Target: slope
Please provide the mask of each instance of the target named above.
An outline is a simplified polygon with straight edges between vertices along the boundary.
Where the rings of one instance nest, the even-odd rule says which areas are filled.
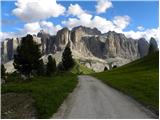
[[[138,101],[147,107],[154,111],[158,114],[159,102],[159,52],[155,52],[147,56],[135,61],[121,67],[114,69],[110,71],[92,74],[94,76],[103,81],[104,83],[109,85],[131,96]]]
[[[70,71],[71,73],[76,74],[91,74],[95,72],[93,70],[88,68],[80,63],[79,60],[76,59],[75,61],[75,65],[74,66]]]

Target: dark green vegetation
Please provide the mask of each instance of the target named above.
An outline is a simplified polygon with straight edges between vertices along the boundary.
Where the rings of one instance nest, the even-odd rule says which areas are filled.
[[[40,45],[36,43],[33,39],[32,35],[27,35],[27,36],[22,38],[21,43],[17,48],[16,52],[17,52],[14,56],[14,62],[13,64],[15,69],[22,74],[29,78],[31,74],[31,73],[34,69],[36,72],[39,67],[40,63],[40,59],[42,56],[42,54],[40,50]]]
[[[56,72],[56,63],[55,58],[54,60],[50,54],[48,57],[47,70],[47,75],[51,75],[51,74]]]
[[[3,78],[4,79],[6,74],[6,70],[3,64],[1,64],[1,78]]]
[[[116,68],[110,71],[92,74],[96,77],[101,80],[105,83],[127,94],[131,96],[149,108],[157,112],[158,114],[159,104],[159,52],[155,52],[141,59],[137,60],[133,62],[118,68]]]
[[[68,70],[74,66],[74,61],[72,57],[72,53],[69,47],[70,46],[66,46],[66,48],[65,48],[63,53],[62,56],[62,64],[65,71]]]
[[[17,47],[17,52],[14,56],[14,66],[17,71],[11,74],[7,75],[6,83],[2,85],[2,94],[4,93],[8,93],[13,92],[17,94],[18,93],[29,93],[31,96],[35,101],[35,106],[37,110],[38,115],[36,116],[39,118],[48,118],[52,116],[57,110],[62,103],[68,95],[75,87],[77,83],[77,75],[70,72],[69,70],[71,70],[74,65],[74,61],[72,57],[72,52],[71,52],[69,47],[66,47],[63,53],[62,58],[61,67],[63,68],[58,71],[57,70],[56,62],[54,58],[51,57],[53,56],[48,56],[48,61],[47,65],[44,64],[42,58],[41,60],[42,54],[39,48],[41,46],[35,42],[34,41],[32,36],[30,35],[26,35],[28,36],[22,38],[21,44]],[[9,104],[12,106],[12,103]],[[19,114],[21,113],[16,113]]]
[[[71,73],[78,74],[89,74],[94,73],[94,71],[88,68],[80,63],[79,60],[75,60],[75,63],[73,67],[70,71]]]
[[[8,76],[8,80],[7,84],[2,85],[2,94],[5,93],[15,92],[16,93],[30,93],[30,95],[34,98],[35,102],[35,106],[37,110],[38,114],[37,117],[40,118],[48,118],[52,116],[57,110],[64,100],[73,89],[75,88],[78,81],[77,82],[77,77],[75,74],[69,73],[63,73],[65,74],[56,75],[50,77],[46,77],[38,76],[26,81],[25,82],[18,77],[18,75],[14,74]],[[12,104],[11,102],[10,104]]]

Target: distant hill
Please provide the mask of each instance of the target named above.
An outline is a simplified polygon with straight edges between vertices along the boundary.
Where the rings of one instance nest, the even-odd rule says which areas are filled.
[[[105,83],[127,94],[131,96],[144,105],[152,110],[158,114],[159,110],[159,52],[155,52],[151,54],[149,54],[149,55],[121,67],[113,69],[114,70],[98,73],[92,75],[100,79]]]

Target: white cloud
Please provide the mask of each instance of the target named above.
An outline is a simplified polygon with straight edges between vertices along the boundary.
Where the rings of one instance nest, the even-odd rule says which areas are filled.
[[[129,38],[130,37],[136,39],[142,38],[142,37],[149,41],[151,37],[153,37],[158,41],[160,41],[160,28],[154,29],[155,28],[151,29],[148,29],[144,31],[132,31],[122,32]]]
[[[107,12],[105,11],[113,6],[111,1],[109,0],[98,0],[97,3],[96,7],[95,5],[97,13],[102,13]]]
[[[45,31],[53,35],[55,35],[59,29],[63,28],[59,25],[55,25],[51,22],[45,20],[41,21],[39,20],[45,19],[51,17],[57,17],[60,15],[64,14],[65,10],[65,8],[61,5],[56,3],[56,0],[48,0],[46,3],[46,0],[17,0],[16,4],[17,8],[12,11],[13,13],[14,14],[23,20],[29,22],[24,25],[24,29],[23,27],[17,34],[13,32],[4,33],[0,32],[0,37],[3,38],[12,37],[16,37],[18,33],[19,37],[21,34],[22,36],[28,33],[32,34],[36,34],[38,32],[43,29]],[[81,8],[81,6],[77,4],[71,4],[68,8],[67,13],[68,15],[72,15],[72,18],[68,18],[68,20],[64,21],[62,21],[62,24],[71,29],[75,27],[80,25],[93,28],[95,27],[101,31],[103,33],[105,33],[109,31],[113,31],[121,33],[123,33],[128,37],[135,38],[133,39],[138,39],[142,37],[146,38],[149,41],[150,37],[154,37],[155,39],[160,40],[160,28],[156,29],[146,29],[145,30],[143,26],[138,26],[137,29],[139,31],[123,31],[129,24],[131,20],[131,19],[128,15],[122,16],[116,16],[111,20],[98,16],[94,16]],[[111,1],[107,0],[98,0],[98,2],[96,6],[96,9],[97,13],[102,13],[104,12],[111,7],[112,7],[112,5]]]
[[[67,12],[69,12],[67,13],[75,16],[78,16],[85,13],[85,11],[78,5],[80,4],[73,4],[75,5],[71,4],[70,5]]]
[[[143,31],[145,28],[142,26],[137,26],[137,28],[139,31]]]
[[[41,28],[39,24],[39,22],[35,22],[31,23],[28,23],[24,25],[24,29],[22,31],[27,34],[32,34],[36,33],[41,30]]]
[[[80,17],[79,19],[77,18],[69,18],[68,21],[63,21],[62,24],[63,24],[71,29],[74,27],[81,25],[84,26],[93,28],[95,27],[101,31],[103,33],[105,33],[109,31],[113,31],[113,30],[117,32],[121,32],[124,28],[124,26],[121,28],[113,23],[113,22],[104,18],[99,16],[94,16],[91,20],[91,16],[87,15],[89,16],[86,15],[85,17]]]
[[[64,7],[61,5],[56,3],[56,0],[46,0],[48,1],[44,0],[16,0],[18,1],[14,4],[18,7],[16,8],[12,11],[14,15],[15,15],[21,19],[27,22],[31,22],[40,20],[45,19],[52,17],[58,17],[58,16],[63,14],[65,11],[65,7]]]
[[[121,30],[122,29],[123,30],[124,29],[129,25],[130,21],[130,17],[126,15],[124,16],[115,16],[113,22],[116,26],[118,30],[119,28]]]
[[[40,22],[41,29],[42,29],[48,33],[52,35],[55,35],[56,34],[58,30],[62,29],[62,26],[58,25],[55,25],[51,22],[44,21]]]
[[[2,41],[6,39],[7,38],[15,38],[19,35],[17,33],[11,32],[0,32],[0,41]]]
[[[67,27],[72,28],[80,25],[87,26],[89,25],[91,20],[93,16],[82,9],[81,6],[80,6],[77,4],[71,5],[73,4],[71,4],[68,9],[67,13],[70,15],[72,15],[76,17],[77,18],[69,18],[68,21],[62,21],[62,24],[66,25]]]
[[[71,4],[68,9],[68,11],[67,11],[69,15],[71,15],[75,16],[80,19],[83,24],[86,25],[86,23],[88,23],[92,17],[92,15],[88,13],[84,10],[83,10],[79,4],[75,4],[73,5]]]
[[[130,17],[128,16],[118,16],[114,17],[114,21],[108,20],[105,18],[98,16],[94,16],[94,17],[85,10],[82,9],[80,5],[76,4],[70,4],[70,5],[67,12],[69,15],[73,15],[75,17],[70,18],[69,17],[67,21],[62,21],[62,24],[71,29],[74,27],[82,25],[83,26],[94,28],[95,27],[101,31],[103,33],[110,31],[108,30],[113,30],[119,32],[120,32],[127,27],[130,22]]]
[[[41,30],[43,30],[48,33],[52,35],[55,35],[59,29],[60,30],[62,27],[59,25],[55,25],[51,22],[43,21],[39,22],[34,22],[25,24],[23,30],[22,28],[22,33],[31,34],[36,34]]]
[[[36,34],[42,30],[50,34],[50,35],[54,35],[56,34],[58,30],[62,29],[63,28],[59,25],[55,25],[51,22],[47,21],[41,21],[39,22],[33,22],[25,24],[23,28],[22,29],[18,29],[17,28],[18,32],[0,32],[0,41],[2,41],[6,39],[7,38],[13,38],[25,36],[27,34]]]
[[[113,30],[117,32],[120,32],[127,27],[130,21],[130,20],[129,16],[116,16],[113,21],[109,20],[108,20],[105,18],[99,16],[95,16],[93,17],[92,15],[85,12],[81,12],[81,14],[76,14],[77,18],[70,18],[66,21],[62,21],[62,24],[66,25],[65,26],[70,28],[71,30],[74,26],[75,27],[80,25],[93,28],[95,27],[101,31],[103,33],[110,31],[114,31]]]
[[[90,27],[94,28],[93,27],[99,28],[98,29],[103,33],[108,32],[110,29],[110,31],[114,30],[115,26],[113,25],[112,21],[110,21],[106,19],[99,16],[95,16],[92,21],[91,20]]]

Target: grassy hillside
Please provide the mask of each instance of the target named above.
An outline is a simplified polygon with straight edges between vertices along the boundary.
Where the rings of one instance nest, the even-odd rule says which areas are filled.
[[[64,100],[73,89],[75,88],[78,81],[77,80],[77,75],[76,75],[69,73],[66,73],[62,74],[50,77],[35,77],[30,80],[31,81],[22,82],[22,80],[16,76],[10,76],[10,81],[12,80],[12,82],[5,83],[7,84],[2,85],[2,90],[1,88],[2,93],[14,92],[17,93],[30,93],[33,98],[34,98],[35,102],[35,107],[37,108],[38,116],[36,117],[41,118],[48,118],[52,116],[57,110]],[[19,79],[19,81],[17,80],[15,79]],[[11,102],[10,104],[12,104]],[[2,111],[3,113],[3,110]]]
[[[141,59],[135,61],[124,66],[114,69],[110,71],[92,74],[94,76],[101,80],[105,83],[135,98],[135,99],[151,109],[156,111],[157,112],[158,112],[159,106],[159,52],[155,52],[155,53],[149,55]]]
[[[89,74],[94,73],[94,71],[81,64],[80,63],[77,59],[74,66],[71,70],[70,69],[71,73],[78,74]]]

